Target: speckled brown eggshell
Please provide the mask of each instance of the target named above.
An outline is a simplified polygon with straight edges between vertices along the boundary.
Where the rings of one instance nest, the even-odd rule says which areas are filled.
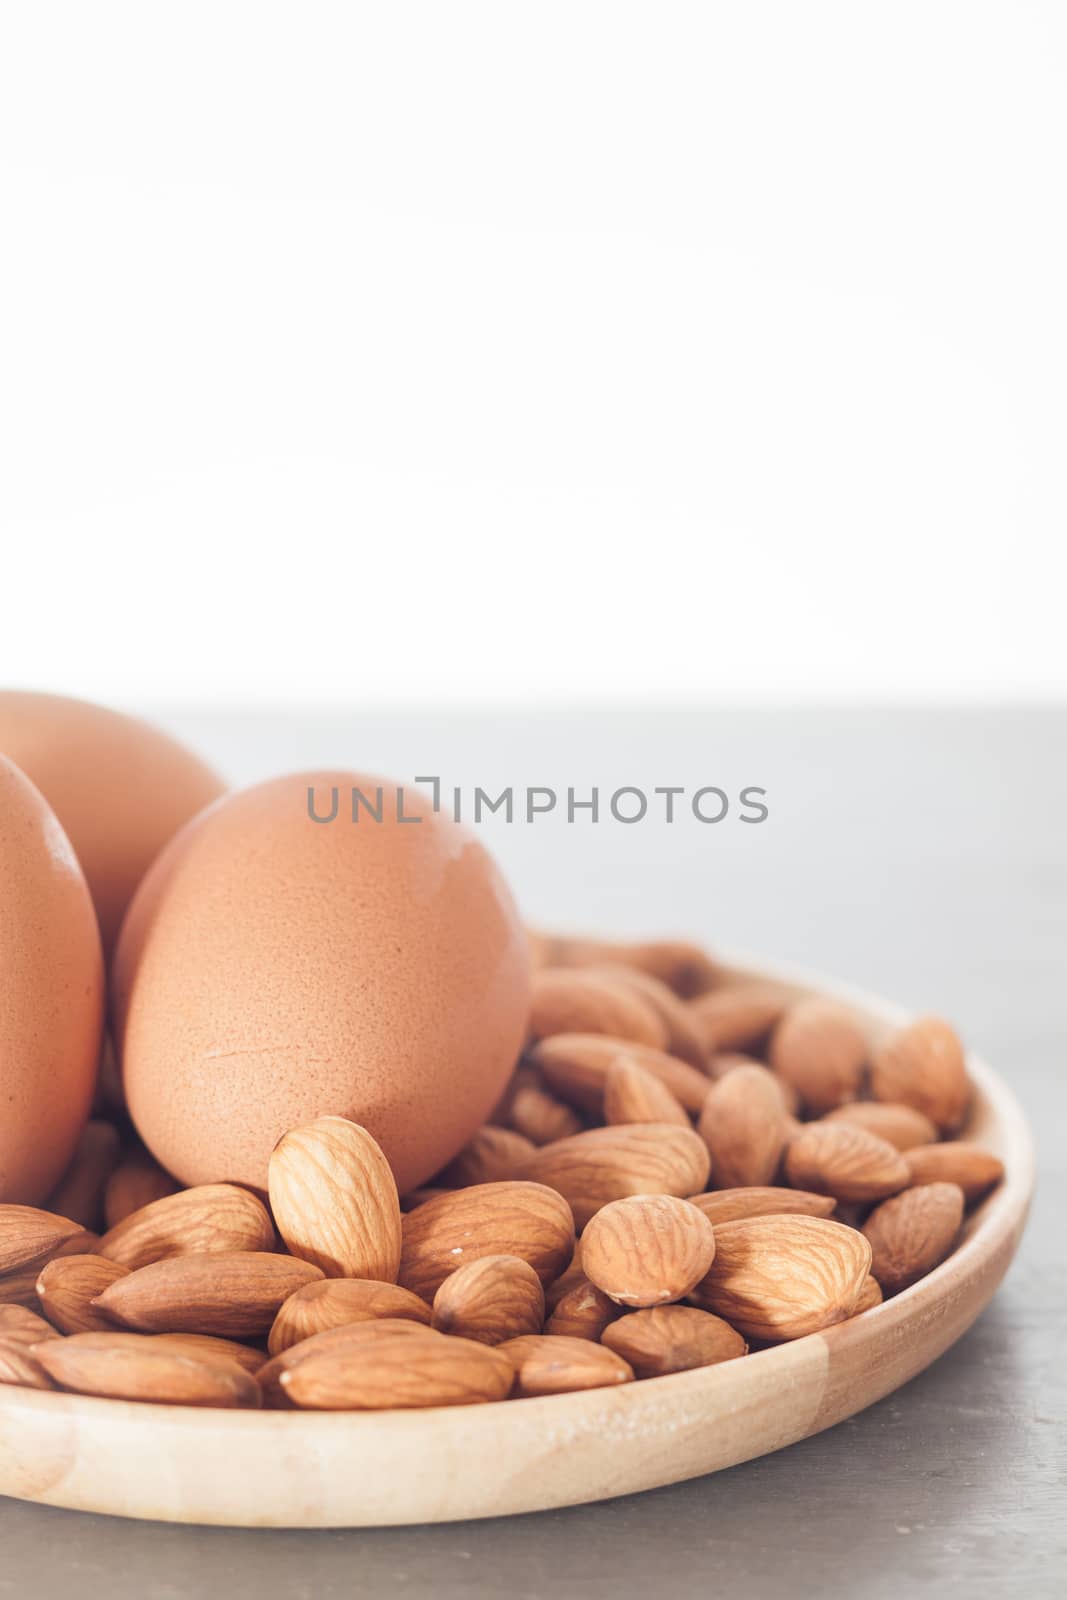
[[[69,841],[38,789],[9,761],[0,756],[0,1202],[40,1204],[62,1176],[86,1122],[94,1091],[103,1027],[104,975],[99,935],[89,891]]]
[[[27,774],[59,818],[85,874],[96,908],[105,952],[110,952],[129,901],[150,864],[181,825],[224,792],[222,780],[184,746],[143,721],[94,704],[61,696],[23,691],[0,691],[0,751]]]
[[[402,1192],[425,1182],[455,1154],[492,1111],[521,1047],[528,1015],[529,969],[527,940],[505,881],[480,842],[411,787],[402,792],[407,823],[396,820],[396,784],[343,771],[286,776],[229,796],[187,826],[159,858],[134,899],[119,942],[114,970],[115,1022],[129,1107],[140,1134],[162,1165],[188,1184],[227,1180],[265,1187],[269,1154],[283,1132],[326,1113],[346,1116],[367,1127],[383,1146]],[[383,788],[383,821],[350,820],[353,785],[373,801]],[[336,786],[339,812],[333,822],[312,821],[307,790],[314,789],[316,814],[328,816]]]

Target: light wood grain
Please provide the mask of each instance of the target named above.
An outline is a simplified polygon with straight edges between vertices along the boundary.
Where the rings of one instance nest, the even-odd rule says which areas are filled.
[[[501,1515],[607,1498],[713,1472],[805,1438],[865,1408],[923,1370],[965,1332],[991,1298],[1013,1255],[1025,1223],[1034,1180],[1030,1137],[1014,1097],[990,1069],[971,1058],[978,1094],[968,1133],[1003,1158],[1007,1179],[967,1221],[962,1244],[937,1270],[901,1295],[851,1323],[732,1363],[610,1390],[439,1411],[350,1415],[195,1411],[0,1388],[0,1493],[57,1505],[167,1521],[274,1527],[373,1526]],[[864,1018],[874,1040],[904,1017],[883,1002],[813,979],[737,962],[734,974],[781,982],[790,993],[832,992],[846,999]]]

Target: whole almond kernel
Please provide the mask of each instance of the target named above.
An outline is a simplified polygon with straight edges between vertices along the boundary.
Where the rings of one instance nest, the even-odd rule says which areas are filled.
[[[713,1225],[757,1216],[787,1214],[803,1214],[827,1218],[834,1211],[836,1202],[832,1196],[783,1187],[763,1186],[750,1186],[711,1191],[689,1197],[691,1203],[701,1210]]]
[[[487,1125],[477,1131],[468,1143],[437,1177],[436,1184],[446,1189],[463,1187],[482,1183],[507,1180],[521,1163],[531,1155],[536,1147],[531,1140],[510,1129]]]
[[[788,1143],[785,1156],[785,1173],[789,1183],[803,1189],[831,1195],[838,1201],[861,1203],[882,1199],[902,1189],[908,1181],[908,1170],[902,1154],[886,1141],[860,1127],[844,1122],[817,1122],[808,1124]]]
[[[159,1341],[135,1334],[87,1332],[37,1345],[33,1353],[52,1380],[63,1388],[77,1393],[135,1401],[207,1407],[254,1408],[261,1404],[261,1392],[254,1378],[238,1364],[199,1359]]]
[[[574,1110],[546,1091],[537,1081],[526,1081],[519,1084],[511,1098],[507,1114],[509,1126],[538,1147],[579,1132],[582,1125]]]
[[[945,1182],[959,1185],[967,1204],[975,1202],[1002,1180],[1005,1167],[1000,1159],[977,1144],[964,1141],[950,1141],[911,1148],[904,1154],[912,1186]]]
[[[764,1065],[754,1057],[740,1052],[722,1052],[709,1058],[708,1071],[710,1077],[717,1081],[739,1068]],[[801,1109],[800,1097],[794,1087],[778,1074],[772,1073],[772,1079],[780,1094],[787,1116],[794,1117]]]
[[[694,1019],[710,1055],[725,1051],[752,1050],[757,1052],[784,1012],[787,1002],[785,996],[771,986],[758,983],[747,983],[712,991],[691,1004]]]
[[[112,1123],[101,1120],[91,1120],[86,1125],[80,1137],[70,1164],[59,1184],[49,1197],[48,1208],[88,1229],[98,1229],[104,1222],[103,1196],[107,1182],[118,1162],[120,1153],[120,1136]]]
[[[322,1276],[316,1265],[296,1258],[259,1252],[239,1252],[176,1256],[139,1268],[113,1283],[91,1303],[112,1321],[137,1332],[196,1332],[236,1339],[256,1338],[267,1333],[282,1303],[299,1287]]]
[[[31,1346],[21,1339],[7,1335],[0,1335],[0,1384],[40,1389],[52,1389],[54,1385],[38,1358],[36,1353],[44,1344]],[[64,1342],[58,1339],[52,1342]]]
[[[789,1007],[775,1028],[769,1045],[769,1061],[775,1072],[794,1088],[809,1111],[817,1115],[854,1099],[859,1092],[868,1055],[867,1039],[847,1008],[831,1000],[808,997]]]
[[[298,1406],[312,1409],[351,1410],[404,1409],[484,1403],[504,1399],[511,1389],[514,1375],[511,1363],[495,1349],[473,1340],[448,1337],[423,1330],[408,1338],[381,1338],[363,1347],[315,1351],[280,1374],[279,1383],[287,1398]]]
[[[663,982],[684,1001],[712,989],[719,976],[715,963],[701,947],[690,942],[677,940],[662,940],[638,942],[605,941],[554,935],[531,933],[531,948],[535,967],[548,966],[598,966],[606,964],[647,973]]]
[[[192,1333],[165,1333],[145,1336],[170,1348],[177,1349],[198,1360],[222,1362],[239,1366],[255,1376],[268,1359],[261,1349],[226,1338]]]
[[[639,1194],[672,1194],[679,1197],[700,1190],[706,1182],[711,1164],[706,1145],[693,1130],[670,1124],[639,1124],[592,1129],[541,1149],[521,1170],[522,1176],[557,1190],[571,1206],[576,1227],[581,1230],[601,1207],[612,1201]]]
[[[620,1307],[600,1289],[583,1276],[580,1280],[559,1297],[543,1329],[546,1334],[581,1338],[598,1342],[606,1327],[620,1315]]]
[[[632,1059],[621,1057],[608,1068],[604,1090],[604,1115],[607,1125],[621,1125],[637,1123],[673,1123],[687,1128],[691,1126],[689,1115],[664,1083]]]
[[[0,1275],[31,1269],[48,1258],[67,1240],[83,1231],[81,1225],[75,1221],[35,1207],[3,1202],[0,1206]]]
[[[445,1278],[458,1268],[485,1255],[517,1255],[531,1265],[544,1285],[557,1278],[572,1255],[574,1244],[574,1220],[566,1201],[552,1188],[539,1182],[510,1181],[469,1187],[442,1195],[404,1215],[399,1282],[425,1300],[431,1300]]]
[[[853,1312],[854,1316],[871,1309],[882,1303],[883,1297],[881,1288],[877,1281],[872,1274],[868,1273]]]
[[[607,1348],[586,1339],[544,1334],[523,1336],[496,1348],[508,1358],[515,1372],[515,1395],[519,1397],[547,1396],[621,1384],[634,1380],[633,1370],[626,1361]]]
[[[876,1100],[905,1103],[920,1111],[945,1132],[955,1132],[962,1124],[970,1105],[972,1090],[966,1067],[963,1048],[957,1035],[947,1022],[926,1016],[897,1031],[874,1054],[871,1072],[871,1089]]]
[[[601,1113],[607,1073],[612,1064],[622,1058],[630,1059],[659,1079],[691,1115],[699,1113],[710,1085],[704,1073],[664,1051],[622,1040],[591,1034],[574,1033],[557,1035],[539,1042],[529,1052],[531,1062],[537,1066],[550,1089],[581,1110],[597,1116]]]
[[[698,1122],[698,1131],[710,1151],[712,1182],[717,1189],[770,1184],[778,1168],[786,1138],[785,1113],[780,1092],[771,1073],[760,1064],[738,1068],[712,1084]]]
[[[485,1256],[460,1268],[443,1281],[434,1298],[432,1324],[436,1330],[493,1345],[522,1334],[540,1332],[544,1321],[544,1292],[536,1271],[523,1259],[510,1255]]]
[[[687,1295],[709,1270],[715,1255],[715,1238],[712,1226],[703,1213],[683,1199],[667,1195],[642,1195],[614,1201],[594,1214],[583,1235],[582,1262],[587,1278],[618,1304],[629,1307],[646,1307],[676,1301]]]
[[[537,1040],[559,1034],[587,1033],[607,1035],[662,1049],[667,1043],[667,1030],[657,1013],[641,995],[617,980],[589,971],[548,967],[534,973],[531,990],[530,1038]]]
[[[924,1114],[907,1105],[877,1101],[856,1101],[829,1111],[824,1120],[832,1122],[843,1121],[862,1128],[884,1139],[902,1152],[917,1146],[934,1143],[937,1139],[937,1128]]]
[[[93,1308],[92,1303],[110,1284],[127,1275],[129,1268],[95,1254],[60,1256],[45,1264],[37,1280],[36,1290],[41,1307],[51,1324],[65,1334],[113,1330],[113,1325],[106,1316]]]
[[[656,1012],[665,1030],[664,1048],[671,1054],[689,1063],[702,1072],[707,1069],[707,1054],[701,1033],[687,1004],[678,998],[672,989],[658,978],[634,968],[607,965],[601,968],[589,969],[631,988]]]
[[[268,1179],[270,1203],[280,1233],[291,1253],[318,1266],[325,1276],[367,1278],[396,1282],[401,1250],[401,1215],[395,1179],[384,1155],[373,1137],[356,1123],[329,1115],[284,1135],[271,1154]]]
[[[252,1192],[232,1184],[222,1183],[196,1186],[158,1199],[131,1213],[102,1237],[99,1254],[132,1270],[181,1255],[242,1251],[269,1251],[276,1245],[274,1229],[265,1206]]]
[[[178,1192],[180,1187],[176,1180],[160,1166],[143,1147],[139,1147],[123,1157],[108,1179],[104,1191],[104,1217],[107,1230],[113,1229],[124,1219],[159,1199]]]
[[[59,1337],[57,1331],[41,1316],[29,1308],[13,1304],[0,1304],[0,1339],[21,1343],[28,1347],[50,1337]]]
[[[431,1319],[431,1307],[408,1289],[378,1280],[346,1279],[326,1279],[307,1284],[295,1291],[281,1306],[270,1331],[267,1348],[272,1356],[320,1332],[366,1320],[400,1318],[428,1326]]]
[[[100,1242],[97,1236],[84,1230],[79,1230],[65,1238],[41,1260],[0,1277],[0,1306],[10,1304],[24,1307],[37,1311],[39,1307],[36,1285],[43,1266],[49,1261],[69,1255],[96,1252]]]
[[[606,1327],[602,1336],[603,1344],[620,1356],[631,1366],[637,1378],[642,1379],[713,1365],[743,1356],[748,1352],[744,1338],[726,1322],[712,1313],[688,1306],[670,1305],[639,1311],[620,1318]]]
[[[877,1207],[864,1224],[863,1233],[872,1248],[871,1271],[885,1294],[894,1294],[923,1277],[946,1256],[954,1244],[962,1222],[964,1203],[963,1191],[954,1183],[937,1182],[908,1189]]]
[[[871,1246],[861,1233],[835,1221],[803,1215],[760,1216],[716,1227],[716,1257],[708,1274],[693,1291],[693,1302],[723,1318],[747,1338],[774,1342],[802,1337],[851,1317],[871,1265]]]
[[[281,1374],[312,1354],[328,1350],[347,1350],[370,1343],[421,1334],[432,1337],[440,1337],[427,1324],[407,1319],[382,1317],[362,1320],[325,1329],[302,1340],[273,1356],[257,1369],[256,1378],[263,1392],[264,1404],[271,1408],[288,1408],[290,1403],[280,1383]]]

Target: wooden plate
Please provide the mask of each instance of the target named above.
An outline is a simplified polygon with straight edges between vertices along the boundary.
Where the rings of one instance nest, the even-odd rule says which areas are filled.
[[[998,1154],[1006,1164],[1006,1181],[966,1220],[962,1244],[941,1266],[909,1290],[850,1323],[730,1363],[608,1390],[478,1406],[395,1413],[343,1414],[246,1413],[136,1404],[0,1386],[0,1493],[71,1508],[176,1522],[271,1527],[332,1527],[419,1523],[512,1514],[614,1497],[713,1472],[801,1440],[869,1406],[926,1368],[969,1328],[995,1292],[1014,1254],[1027,1216],[1033,1181],[1032,1146],[1016,1099],[989,1068],[970,1058],[978,1095],[967,1134]],[[799,975],[738,963],[734,976],[773,981],[790,993],[831,993],[851,1004],[875,1038],[906,1018],[886,1003]]]

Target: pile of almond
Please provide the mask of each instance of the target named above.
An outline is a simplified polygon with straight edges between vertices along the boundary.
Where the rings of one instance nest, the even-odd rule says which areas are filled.
[[[128,1148],[110,1123],[92,1123],[50,1210],[0,1204],[0,1382],[100,1396],[198,1406],[365,1410],[465,1404],[615,1385],[741,1358],[751,1349],[801,1337],[866,1312],[926,1274],[953,1249],[965,1212],[1002,1178],[997,1157],[958,1137],[972,1096],[960,1041],[946,1023],[929,1017],[905,1027],[873,1050],[849,1009],[824,998],[792,999],[767,984],[725,982],[703,951],[676,943],[626,947],[540,940],[528,1044],[496,1113],[428,1188],[400,1198],[383,1153],[363,1127],[331,1115],[288,1133],[273,1151],[267,1197],[227,1183],[180,1190],[142,1148]]]

